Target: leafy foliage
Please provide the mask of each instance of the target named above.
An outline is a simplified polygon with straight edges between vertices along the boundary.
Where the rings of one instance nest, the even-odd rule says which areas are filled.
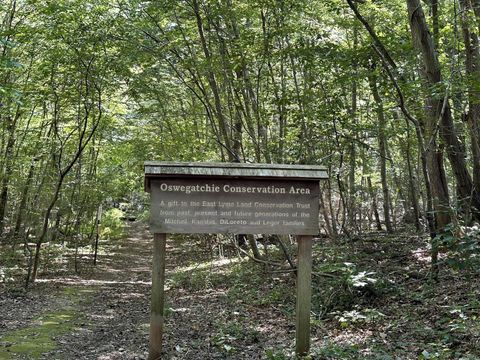
[[[102,238],[107,239],[117,239],[121,238],[124,234],[123,230],[124,226],[122,219],[124,217],[124,213],[121,209],[113,208],[105,212],[104,217],[102,221],[102,229],[101,234]]]
[[[453,227],[449,227],[447,232],[438,236],[437,242],[437,246],[446,253],[446,263],[454,269],[461,270],[467,267],[477,267],[480,254],[480,230],[478,225],[473,226],[464,226],[458,229]]]

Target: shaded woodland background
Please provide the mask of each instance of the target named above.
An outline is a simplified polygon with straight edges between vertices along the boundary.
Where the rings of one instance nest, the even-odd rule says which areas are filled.
[[[479,52],[480,0],[308,1],[301,0],[221,1],[190,0],[182,1],[96,0],[40,1],[10,0],[0,3],[0,184],[1,282],[31,284],[52,254],[72,249],[75,255],[93,246],[97,238],[116,238],[120,219],[148,217],[143,186],[143,161],[152,160],[325,164],[332,178],[322,185],[321,216],[322,232],[332,239],[356,239],[373,230],[388,232],[413,231],[431,236],[430,253],[434,278],[441,263],[461,268],[478,255],[480,206],[480,57]],[[248,242],[254,257],[261,257],[255,241]]]
[[[143,191],[143,162],[152,160],[308,164],[326,165],[331,179],[321,183],[320,216],[321,231],[314,245],[312,295],[312,359],[478,359],[480,355],[479,255],[480,251],[480,0],[153,0],[2,0],[0,8],[0,358],[60,358],[74,355],[86,359],[139,359],[148,353],[148,295],[150,279],[151,234],[147,233],[148,197]],[[295,238],[261,234],[244,238],[223,235],[171,236],[168,243],[165,357],[172,359],[294,359],[292,337],[295,302]]]

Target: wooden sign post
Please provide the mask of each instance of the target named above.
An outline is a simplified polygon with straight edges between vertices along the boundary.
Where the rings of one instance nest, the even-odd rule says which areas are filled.
[[[154,234],[153,260],[152,263],[152,279],[151,302],[150,336],[149,360],[161,358],[164,322],[164,307],[165,299],[164,294],[165,272],[166,244],[166,234]]]
[[[296,353],[299,355],[303,355],[308,353],[310,346],[310,322],[311,300],[311,283],[312,261],[312,236],[299,236],[297,240],[298,244],[297,282],[296,324]]]
[[[285,234],[298,235],[296,350],[298,355],[308,354],[310,343],[311,277],[312,259],[312,239],[319,231],[319,180],[328,178],[324,166],[259,164],[146,162],[145,167],[145,190],[151,193],[151,206],[150,231],[154,233],[154,249],[153,262],[149,360],[161,358],[164,321],[164,293],[166,233],[220,233],[243,234]]]

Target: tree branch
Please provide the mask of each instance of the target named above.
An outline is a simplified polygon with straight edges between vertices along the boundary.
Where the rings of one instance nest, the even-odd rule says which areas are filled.
[[[373,29],[364,17],[361,15],[353,1],[354,0],[347,0],[348,5],[352,10],[359,21],[363,24],[365,28],[369,33],[373,40],[376,46],[381,52],[388,63],[392,68],[396,68],[397,66],[380,40]]]

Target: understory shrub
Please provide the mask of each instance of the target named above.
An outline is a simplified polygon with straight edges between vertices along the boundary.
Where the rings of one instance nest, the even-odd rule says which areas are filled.
[[[123,223],[122,219],[125,216],[123,211],[116,208],[112,208],[105,212],[104,216],[102,220],[101,229],[101,239],[117,239],[123,237]]]

